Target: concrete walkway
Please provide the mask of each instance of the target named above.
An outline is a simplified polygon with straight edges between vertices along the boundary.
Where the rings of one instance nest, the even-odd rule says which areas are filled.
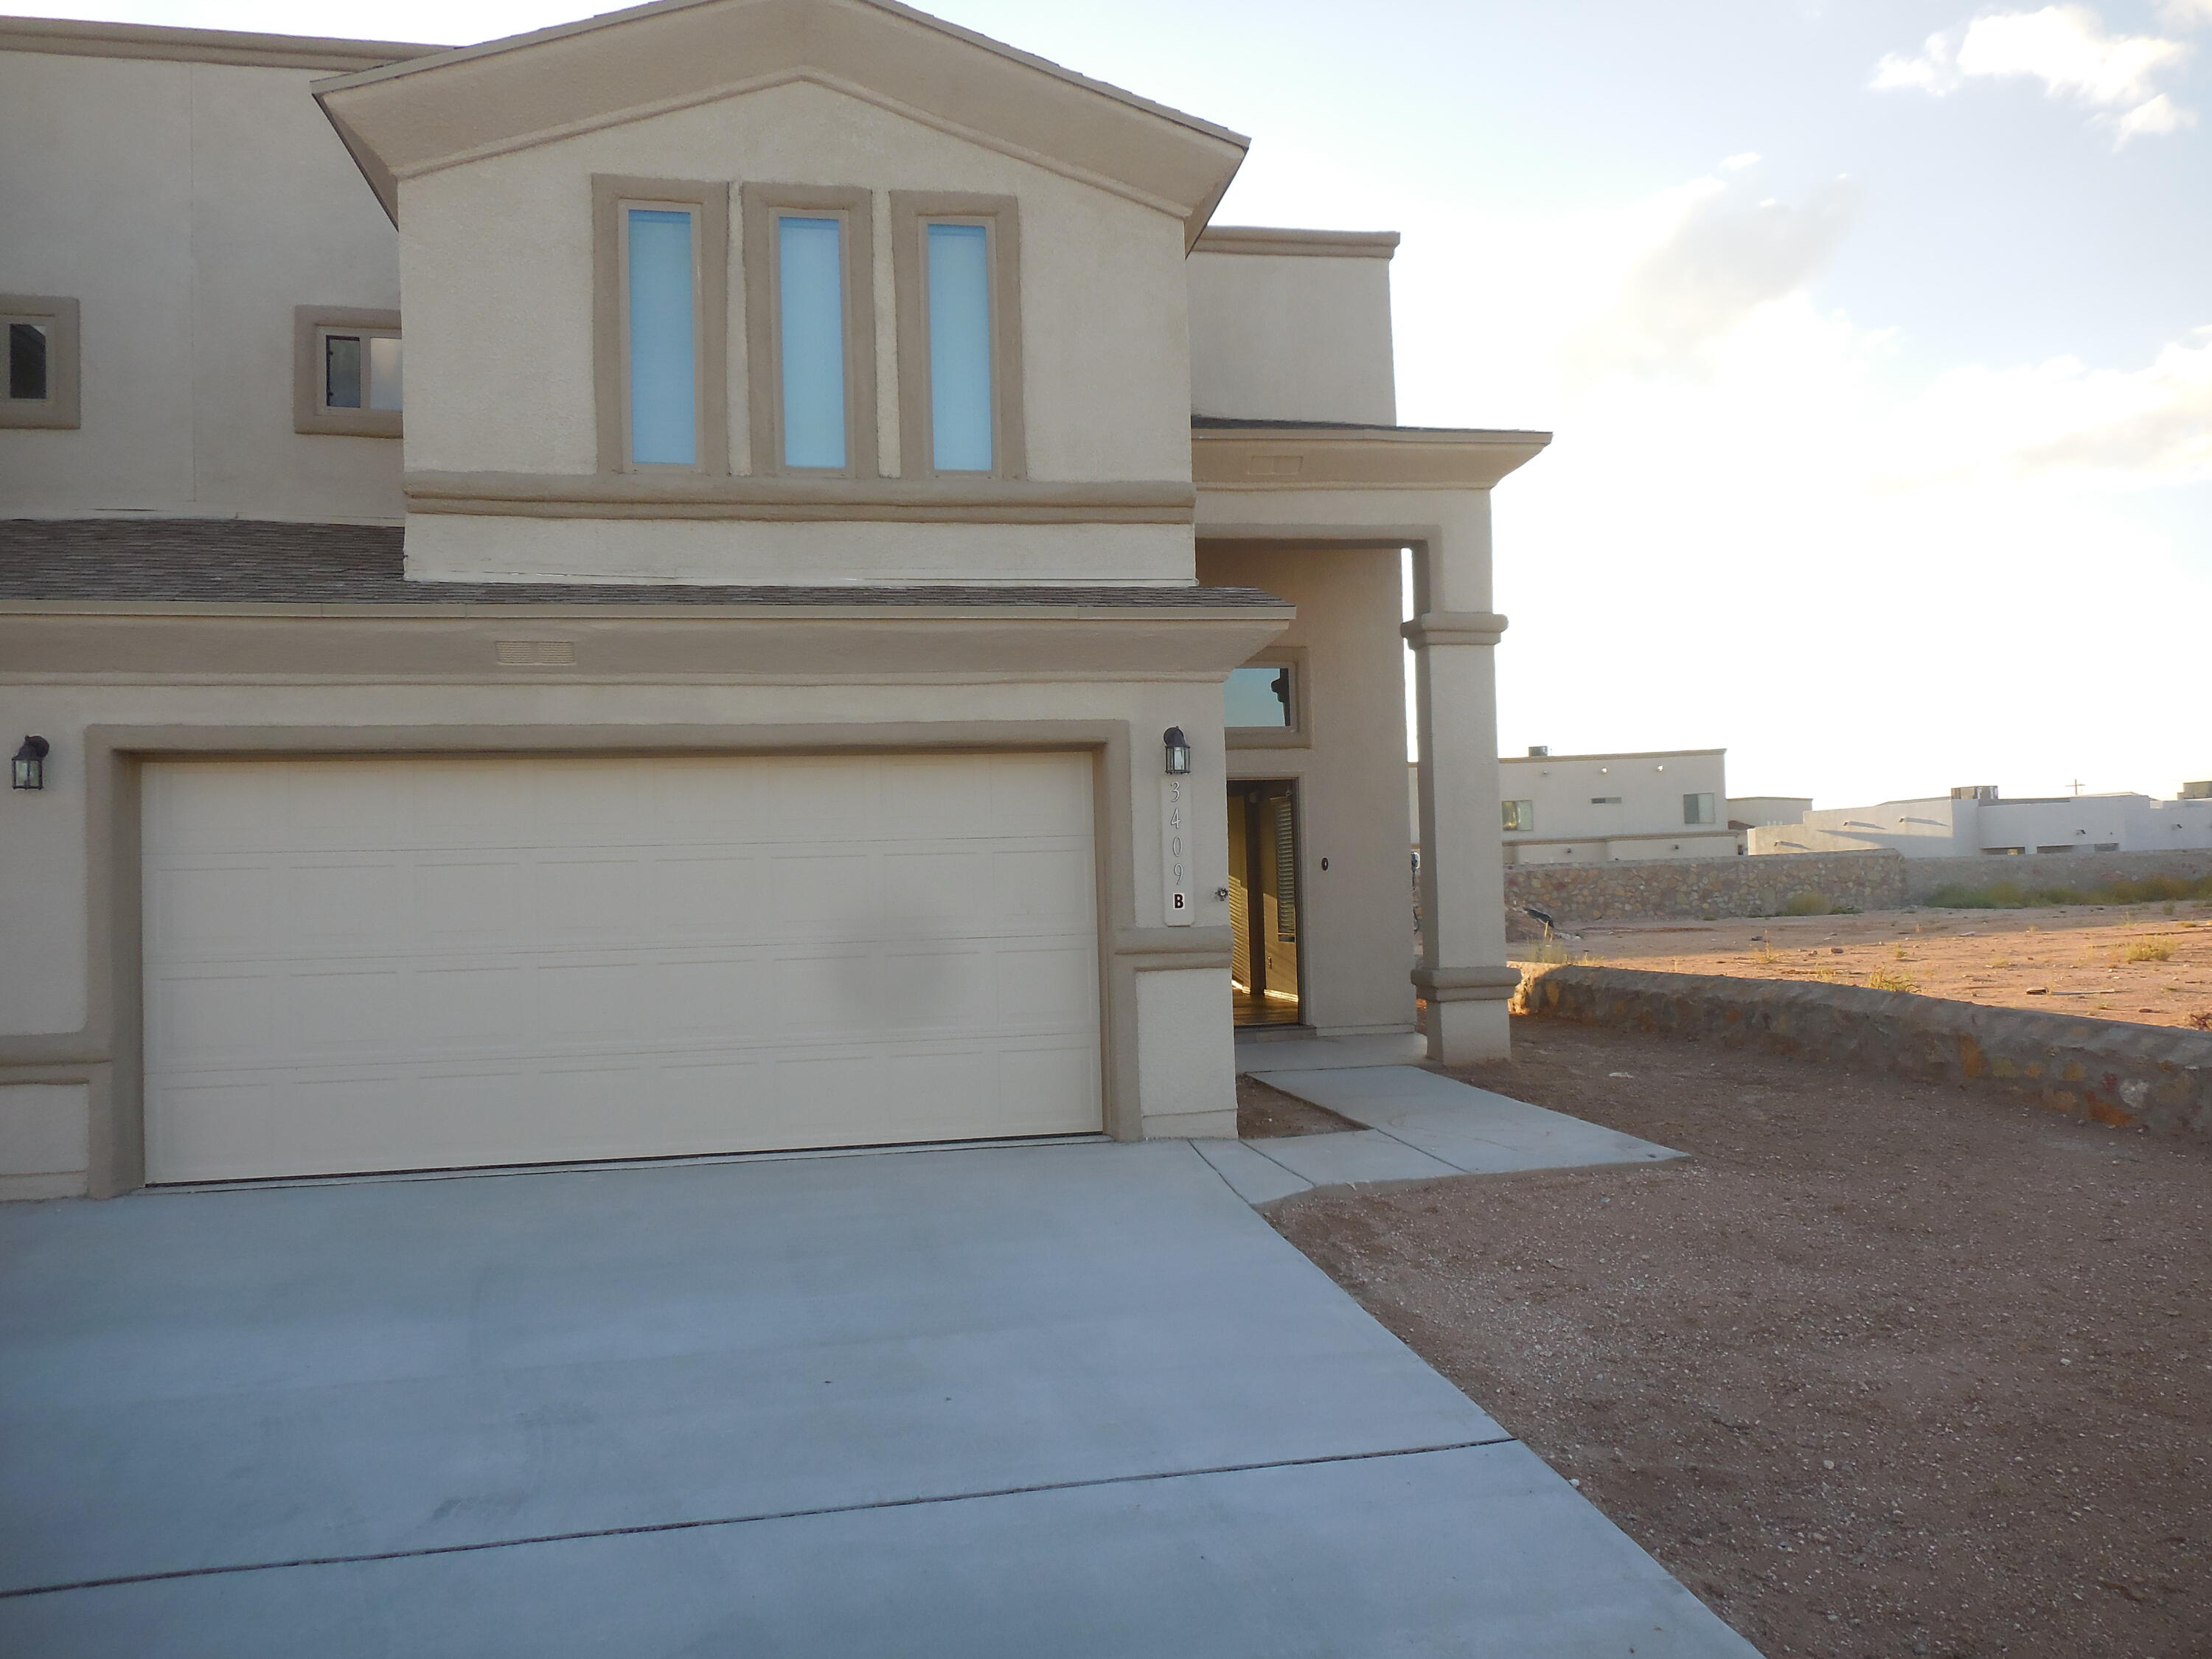
[[[166,1659],[564,1659],[588,1655],[1154,1656],[1747,1656],[1752,1651],[1596,1511],[1277,1237],[1185,1142],[971,1150],[143,1196],[0,1208],[0,1650],[21,1659],[160,1653]]]

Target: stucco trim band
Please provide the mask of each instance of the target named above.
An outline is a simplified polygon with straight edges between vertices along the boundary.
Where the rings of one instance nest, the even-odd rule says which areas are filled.
[[[1509,624],[1503,614],[1482,612],[1430,612],[1401,624],[1401,635],[1417,650],[1434,646],[1497,646]]]
[[[1487,489],[1534,457],[1550,442],[1550,434],[1531,432],[1391,428],[1295,428],[1256,427],[1198,428],[1192,432],[1193,478],[1199,488],[1213,490],[1416,489]]]
[[[1356,258],[1391,260],[1402,239],[1398,232],[1337,231],[1267,227],[1210,226],[1200,234],[1191,251],[1195,253],[1279,257]]]
[[[403,482],[410,513],[550,518],[748,520],[782,521],[877,521],[993,524],[1104,523],[1191,524],[1196,516],[1194,487],[1175,480],[1081,483],[949,475],[937,477],[834,478],[802,475],[710,477],[695,474],[560,474],[412,472]]]
[[[446,46],[161,26],[13,17],[0,19],[0,50],[91,58],[115,58],[351,73],[451,50]]]
[[[1409,977],[1420,998],[1431,1003],[1510,1001],[1522,983],[1521,971],[1508,965],[1452,969],[1415,968]]]

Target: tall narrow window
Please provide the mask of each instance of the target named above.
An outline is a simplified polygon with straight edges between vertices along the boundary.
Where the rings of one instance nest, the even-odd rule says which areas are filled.
[[[72,298],[0,294],[0,350],[4,350],[4,363],[0,363],[0,427],[70,428],[78,427],[78,302]]]
[[[847,465],[847,429],[842,226],[837,218],[786,215],[778,218],[778,270],[783,447],[782,463],[786,467],[842,469]]]
[[[301,306],[295,310],[295,430],[311,434],[397,438],[402,435],[404,385],[398,313]]]
[[[983,224],[933,223],[927,226],[927,285],[933,466],[938,471],[990,471],[994,465],[989,230]]]
[[[729,183],[595,174],[591,179],[593,300],[592,345],[598,465],[603,474],[665,468],[720,475],[728,471],[726,330],[730,240]]]
[[[689,209],[629,207],[625,210],[629,436],[632,465],[692,466],[697,463],[695,216]]]
[[[1012,197],[897,191],[891,194],[895,280],[897,294],[902,471],[909,475],[1018,478],[1025,475],[1022,391],[1020,240],[1018,204]]]
[[[873,196],[859,187],[747,182],[741,188],[753,471],[759,474],[868,478],[877,475],[878,413],[875,378]]]
[[[15,321],[8,324],[8,396],[11,400],[45,401],[49,398],[50,325],[36,321]]]

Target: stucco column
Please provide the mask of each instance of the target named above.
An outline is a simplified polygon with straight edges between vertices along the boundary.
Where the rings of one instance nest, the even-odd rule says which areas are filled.
[[[1415,617],[1402,630],[1413,648],[1419,768],[1419,813],[1423,951],[1412,979],[1426,1006],[1427,1053],[1433,1061],[1455,1065],[1506,1056],[1510,1051],[1509,1002],[1519,974],[1505,963],[1499,776],[1497,756],[1494,650],[1507,620],[1490,611],[1489,497],[1487,491],[1469,492],[1456,519],[1415,551]]]

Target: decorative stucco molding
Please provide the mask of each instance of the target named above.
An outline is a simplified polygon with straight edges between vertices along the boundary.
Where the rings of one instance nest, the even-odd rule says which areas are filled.
[[[1199,487],[1209,490],[1409,489],[1487,489],[1541,452],[1550,441],[1549,433],[1391,427],[1255,424],[1204,427],[1193,431],[1193,477]]]
[[[886,0],[663,0],[590,19],[318,82],[314,93],[386,208],[397,219],[397,180],[795,80],[811,80],[894,108],[907,117],[1174,215],[1184,223],[1186,248],[1199,235],[1244,156],[1248,138]]]
[[[550,518],[732,520],[1023,524],[1094,523],[1190,524],[1194,517],[1195,491],[1179,480],[1079,483],[949,476],[931,478],[824,479],[805,477],[414,472],[404,480],[410,513]]]
[[[1201,232],[1191,252],[1198,253],[1285,257],[1392,259],[1401,239],[1398,232],[1334,231],[1264,227],[1212,226]]]
[[[1416,991],[1426,1002],[1510,1001],[1521,988],[1522,975],[1517,969],[1504,965],[1454,969],[1415,968],[1410,976]]]
[[[349,73],[449,50],[435,46],[71,20],[0,17],[0,50],[82,57],[119,58]]]
[[[1483,612],[1434,612],[1424,614],[1401,625],[1401,634],[1416,650],[1432,646],[1464,645],[1491,647],[1498,644],[1509,623],[1503,614]]]

